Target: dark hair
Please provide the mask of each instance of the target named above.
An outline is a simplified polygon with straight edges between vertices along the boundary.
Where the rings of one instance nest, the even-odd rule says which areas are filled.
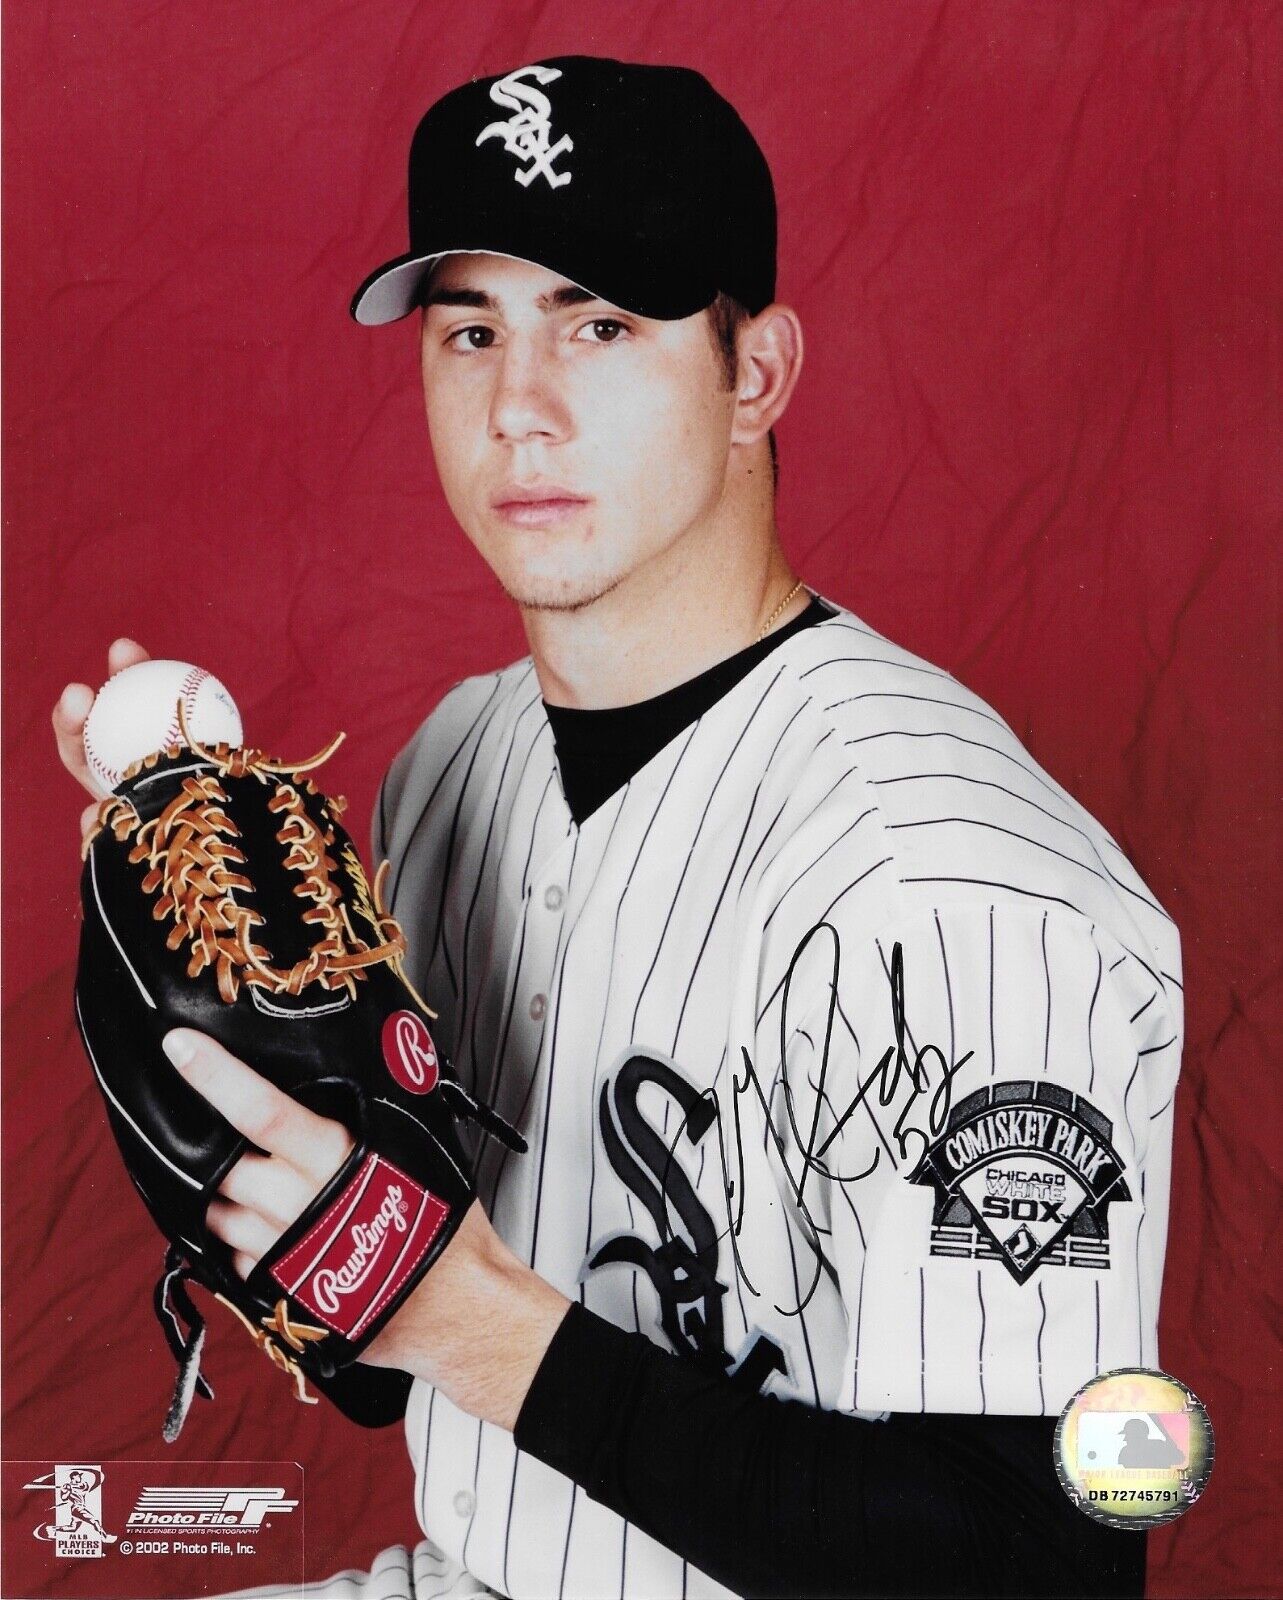
[[[729,390],[735,387],[739,369],[737,342],[739,330],[751,315],[743,303],[720,291],[708,309],[709,324],[715,348],[721,363],[724,387]],[[773,428],[768,435],[774,486],[778,488],[779,470],[776,440]]]

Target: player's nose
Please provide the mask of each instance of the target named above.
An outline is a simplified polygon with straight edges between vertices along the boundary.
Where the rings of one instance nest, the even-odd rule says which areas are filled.
[[[563,397],[558,392],[555,374],[537,348],[516,338],[508,340],[496,369],[495,387],[491,400],[489,418],[489,437],[499,442],[515,443],[535,437],[561,443],[573,432],[570,414]]]

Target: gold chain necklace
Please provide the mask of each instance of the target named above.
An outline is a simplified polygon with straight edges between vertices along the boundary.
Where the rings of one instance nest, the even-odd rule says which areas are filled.
[[[760,642],[766,635],[791,602],[805,586],[800,579],[783,599],[771,614],[757,636],[756,642]]]

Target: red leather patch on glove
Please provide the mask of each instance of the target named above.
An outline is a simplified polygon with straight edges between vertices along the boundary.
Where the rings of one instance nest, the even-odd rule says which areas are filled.
[[[381,1042],[384,1058],[389,1070],[400,1086],[412,1093],[425,1094],[435,1087],[439,1077],[439,1063],[433,1042],[426,1026],[420,1017],[408,1010],[399,1010],[389,1015],[383,1024]]]
[[[372,1151],[336,1200],[297,1243],[268,1269],[275,1280],[320,1320],[349,1339],[355,1339],[392,1298],[421,1261],[450,1211],[447,1205],[378,1154]]]

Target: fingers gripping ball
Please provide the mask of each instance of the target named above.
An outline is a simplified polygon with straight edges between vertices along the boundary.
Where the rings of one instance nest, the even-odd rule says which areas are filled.
[[[203,744],[239,746],[244,740],[240,713],[225,686],[210,673],[188,663],[170,660],[147,660],[116,673],[99,690],[83,731],[85,754],[90,773],[104,796],[116,789],[130,765],[184,741],[179,709],[188,732]]]
[[[521,1151],[525,1143],[499,1116],[467,1094],[434,1046],[424,1018],[432,1016],[405,973],[406,939],[383,901],[386,861],[370,884],[341,819],[345,802],[324,795],[308,776],[338,744],[305,761],[283,761],[239,744],[206,744],[188,730],[182,712],[182,745],[143,757],[102,802],[86,839],[75,1015],[127,1172],[169,1245],[153,1302],[179,1370],[163,1437],[176,1439],[194,1396],[213,1397],[202,1371],[204,1317],[187,1285],[200,1285],[232,1312],[303,1400],[313,1384],[353,1421],[376,1427],[403,1416],[410,1375],[360,1361],[361,1355],[444,1251],[474,1199],[472,1170],[458,1120]],[[175,1026],[203,1031],[254,1072],[320,1116],[343,1123],[352,1139],[349,1154],[324,1187],[242,1278],[232,1248],[207,1224],[207,1209],[252,1142],[180,1076],[164,1053],[164,1039]]]

